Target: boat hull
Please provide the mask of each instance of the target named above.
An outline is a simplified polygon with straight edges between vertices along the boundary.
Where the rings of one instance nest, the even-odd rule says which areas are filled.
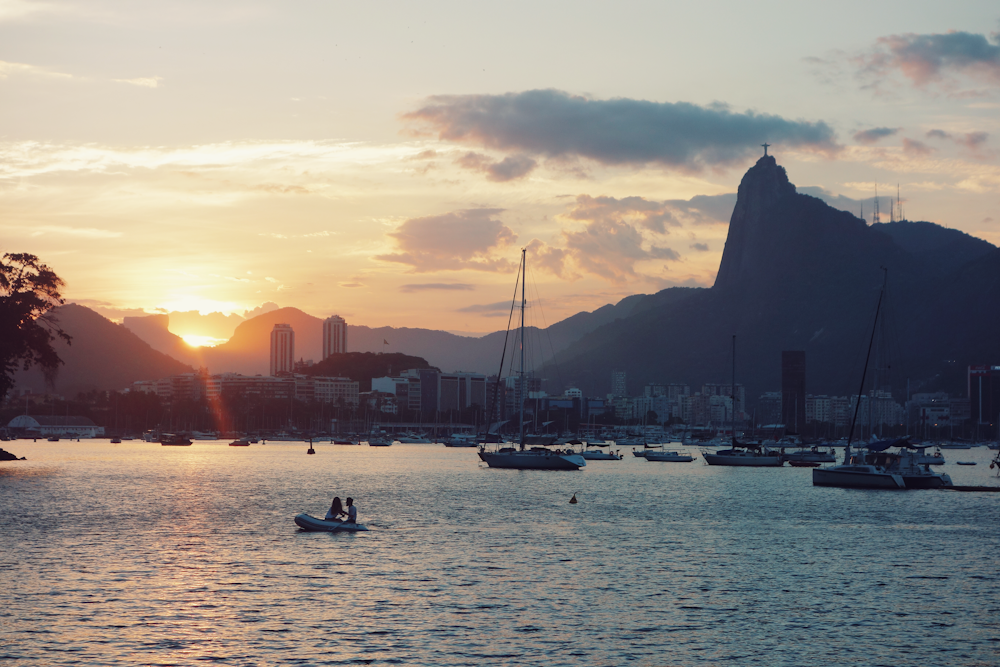
[[[691,455],[674,453],[648,452],[645,456],[645,460],[653,462],[690,462],[695,459]]]
[[[771,454],[758,454],[748,451],[726,452],[711,452],[703,451],[702,455],[708,465],[735,467],[782,467],[784,462],[782,456]]]
[[[362,524],[337,521],[329,521],[317,518],[307,514],[299,514],[294,519],[295,522],[302,530],[316,532],[351,532],[368,531],[368,528]]]
[[[533,470],[577,470],[586,465],[585,459],[578,454],[558,454],[546,451],[539,452],[533,451],[493,452],[479,451],[479,457],[491,468]]]
[[[595,451],[584,451],[579,455],[586,460],[611,460],[618,461],[622,459],[619,455],[607,452]]]
[[[905,481],[898,475],[887,473],[860,473],[821,468],[814,468],[813,472],[813,486],[822,486],[843,488],[886,489],[896,490],[905,488]]]

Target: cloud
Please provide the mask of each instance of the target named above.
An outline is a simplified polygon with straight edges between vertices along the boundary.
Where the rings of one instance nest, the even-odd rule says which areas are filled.
[[[114,82],[127,84],[149,88],[159,88],[159,82],[162,81],[162,77],[158,76],[153,77],[144,77],[128,79],[113,79]]]
[[[871,145],[876,143],[883,138],[894,135],[899,132],[900,128],[895,128],[879,127],[857,132],[852,136],[857,142],[867,145]]]
[[[388,235],[396,241],[399,252],[376,256],[375,259],[411,265],[413,272],[427,272],[469,269],[488,271],[503,271],[512,268],[509,260],[492,256],[493,251],[503,249],[516,241],[516,234],[495,217],[502,209],[484,209],[457,210],[443,215],[409,219]]]
[[[721,223],[726,224],[730,221],[737,199],[737,193],[728,193],[719,195],[697,195],[688,200],[668,200],[663,202],[673,210],[675,216],[693,224],[716,224]]]
[[[701,252],[705,252],[709,250],[709,246],[704,243],[694,243],[690,245],[691,249]]]
[[[883,76],[897,70],[919,88],[934,83],[955,84],[957,73],[993,85],[1000,84],[1000,46],[989,41],[984,35],[958,31],[951,31],[943,34],[917,34],[909,33],[879,38],[871,51],[857,59],[863,75]],[[1000,41],[994,34],[993,42]]]
[[[499,182],[505,182],[518,179],[528,175],[538,164],[535,160],[524,155],[507,156],[498,162],[480,153],[470,152],[456,160],[459,165],[468,169],[485,172],[488,180]]]
[[[613,221],[625,221],[656,233],[665,234],[667,225],[675,226],[678,224],[666,204],[649,200],[635,196],[619,199],[604,196],[594,197],[582,195],[577,198],[575,206],[565,217],[576,220],[612,222]]]
[[[755,154],[763,141],[828,152],[838,149],[832,129],[824,122],[792,121],[773,115],[750,112],[738,113],[721,104],[704,107],[684,102],[662,103],[628,99],[597,100],[552,89],[493,95],[431,96],[422,107],[403,116],[417,133],[429,132],[444,140],[514,153],[514,157],[541,156],[563,160],[586,158],[607,165],[656,165],[694,171],[710,166],[728,165]]]
[[[338,283],[338,286],[344,288],[358,288],[366,286],[362,283],[358,282],[346,282]]]
[[[260,315],[280,309],[279,305],[273,302],[264,302],[262,305],[250,310],[245,310],[242,316],[245,319],[251,319]]]
[[[53,234],[61,236],[71,236],[80,238],[99,239],[105,239],[118,238],[123,236],[122,232],[113,231],[93,228],[79,228],[62,226],[46,225],[41,226],[32,226],[30,229],[30,236],[40,236],[48,234]]]
[[[912,140],[908,138],[904,138],[902,142],[903,150],[906,154],[923,156],[930,154],[935,150],[918,140]]]
[[[6,79],[11,76],[15,76],[19,75],[52,78],[70,79],[74,78],[71,74],[51,71],[46,68],[27,64],[0,61],[0,79]]]
[[[457,309],[456,312],[471,313],[485,315],[492,315],[496,316],[509,314],[511,307],[511,301],[503,301],[490,304],[473,305]]]
[[[667,227],[678,224],[669,210],[669,205],[637,197],[616,198],[581,195],[560,218],[585,225],[582,229],[562,229],[562,244],[554,247],[535,238],[528,247],[535,256],[535,264],[561,277],[571,278],[581,273],[589,273],[618,284],[637,278],[649,278],[636,272],[636,264],[649,260],[677,261],[680,257],[674,250],[657,244],[656,237],[667,234]]]
[[[405,284],[400,287],[400,291],[406,293],[412,293],[424,291],[441,290],[447,291],[452,290],[462,291],[475,289],[474,285],[462,283],[427,283],[423,284]]]
[[[925,134],[927,138],[941,139],[951,141],[976,153],[983,149],[989,138],[988,132],[977,131],[961,134],[954,134],[938,129],[932,129]]]

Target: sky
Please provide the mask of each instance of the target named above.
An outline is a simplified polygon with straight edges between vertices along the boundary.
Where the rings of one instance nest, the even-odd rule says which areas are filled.
[[[504,328],[521,248],[527,246],[529,270],[548,323],[637,294],[678,286],[713,285],[740,179],[761,154],[764,141],[799,189],[871,220],[873,196],[899,192],[907,219],[938,222],[1000,246],[1000,10],[995,2],[540,2],[339,2],[334,0],[173,2],[0,0],[0,252],[32,252],[65,279],[64,297],[114,319],[151,313],[195,311],[245,317],[266,308],[294,306],[320,318],[338,313],[352,324],[440,329],[474,335]],[[226,337],[204,319],[175,317],[170,329],[187,336]]]

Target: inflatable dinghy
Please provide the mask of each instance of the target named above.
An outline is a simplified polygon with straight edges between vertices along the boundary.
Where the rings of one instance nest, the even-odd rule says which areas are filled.
[[[362,524],[338,521],[319,519],[307,514],[300,514],[294,517],[295,523],[302,529],[308,531],[345,532],[368,531],[368,528]]]

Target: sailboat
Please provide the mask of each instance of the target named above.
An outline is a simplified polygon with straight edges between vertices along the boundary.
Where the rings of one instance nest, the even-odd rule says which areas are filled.
[[[843,464],[826,467],[814,468],[812,472],[814,486],[825,486],[847,488],[904,489],[906,485],[902,475],[887,470],[866,460],[860,451],[856,453],[852,452],[851,445],[870,359],[878,324],[878,320],[885,293],[887,278],[887,270],[883,268],[884,274],[883,284],[876,309],[875,320],[861,380],[861,384],[845,450]]]
[[[492,450],[486,442],[481,445],[478,453],[480,458],[491,468],[557,470],[577,470],[586,465],[586,461],[580,454],[549,449],[540,446],[526,447],[525,442],[524,418],[522,413],[519,418],[520,426],[518,443],[498,443]],[[524,359],[525,311],[526,248],[522,248],[522,254],[519,275],[521,290],[520,317],[519,333],[520,339],[520,361],[518,375],[520,404],[517,411],[522,412],[526,391]],[[502,354],[501,361],[501,371],[497,377],[497,386],[498,390],[504,362]],[[494,402],[500,392],[494,393]]]
[[[707,450],[702,450],[703,457],[708,465],[739,467],[783,467],[784,460],[780,452],[774,452],[756,444],[742,444],[737,441],[735,424],[736,400],[735,367],[736,338],[733,334],[733,367],[731,388],[732,392],[732,436],[730,449],[713,451]]]

